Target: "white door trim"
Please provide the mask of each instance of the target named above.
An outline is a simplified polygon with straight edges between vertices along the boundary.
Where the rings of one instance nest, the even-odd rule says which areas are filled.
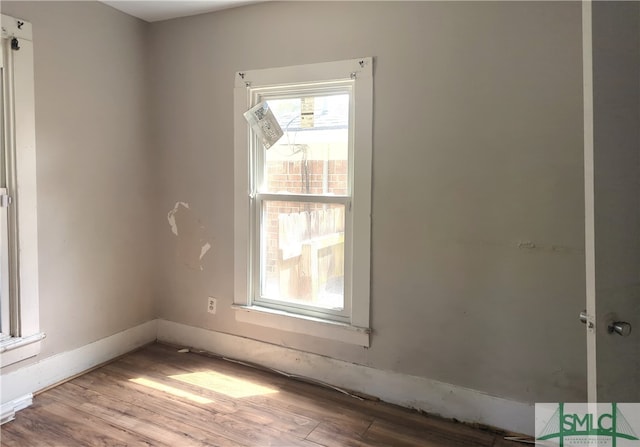
[[[594,164],[594,122],[593,99],[593,63],[592,40],[592,1],[582,1],[583,85],[584,133],[584,176],[585,188],[584,192],[585,204],[585,257],[586,279],[586,303],[587,319],[586,326],[587,348],[587,394],[589,402],[597,402],[597,374],[596,367],[597,363],[596,350],[596,299],[595,266],[595,195]]]

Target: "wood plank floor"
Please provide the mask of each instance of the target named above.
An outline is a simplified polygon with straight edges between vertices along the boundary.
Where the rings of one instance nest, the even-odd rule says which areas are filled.
[[[359,400],[336,391],[218,359],[192,353],[178,353],[176,348],[154,344],[36,396],[33,406],[19,412],[15,420],[0,427],[0,445],[5,446],[50,446],[63,447],[86,446],[293,446],[405,446],[454,447],[458,446],[517,447],[522,444],[505,441],[501,435],[371,400]]]

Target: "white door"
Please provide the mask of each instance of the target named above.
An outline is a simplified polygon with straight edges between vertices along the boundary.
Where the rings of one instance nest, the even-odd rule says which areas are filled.
[[[583,2],[583,24],[585,79],[585,192],[587,290],[587,330],[589,402],[640,402],[640,2]]]

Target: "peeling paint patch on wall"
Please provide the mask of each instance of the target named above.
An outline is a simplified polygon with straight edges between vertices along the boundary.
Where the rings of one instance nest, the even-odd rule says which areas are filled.
[[[201,259],[202,259],[211,247],[211,244],[207,242],[201,247],[200,258]]]
[[[562,253],[573,254],[571,253],[583,252],[584,250],[577,248],[561,245],[547,245],[538,243],[531,241],[519,241],[516,245],[518,249],[533,251],[543,252]]]
[[[523,249],[534,249],[536,248],[536,244],[534,242],[530,241],[520,241],[518,244],[518,248]]]
[[[177,228],[175,215],[179,210],[180,206],[181,207],[188,209],[190,208],[189,204],[185,202],[177,202],[174,208],[168,212],[168,214],[167,218],[169,223],[171,227],[172,232],[177,236],[178,234],[178,228]]]
[[[175,207],[168,212],[167,219],[173,234],[177,236],[176,254],[177,260],[189,268],[202,271],[204,269],[202,262],[205,256],[212,247],[208,233],[205,227],[187,202],[176,202]]]

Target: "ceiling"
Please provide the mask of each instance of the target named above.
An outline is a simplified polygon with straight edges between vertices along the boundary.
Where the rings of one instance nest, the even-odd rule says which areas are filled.
[[[103,0],[102,2],[112,7],[135,17],[137,17],[148,22],[152,22],[193,15],[225,9],[269,0],[191,0],[187,1],[175,0]]]

